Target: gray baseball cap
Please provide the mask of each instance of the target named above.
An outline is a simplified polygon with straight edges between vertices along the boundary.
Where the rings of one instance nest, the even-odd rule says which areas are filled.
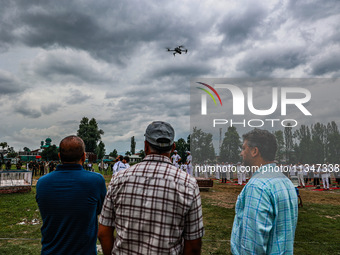
[[[148,125],[148,126],[144,135],[147,141],[151,144],[161,147],[166,147],[171,146],[174,142],[174,140],[175,132],[173,128],[169,123],[161,121],[155,121]]]

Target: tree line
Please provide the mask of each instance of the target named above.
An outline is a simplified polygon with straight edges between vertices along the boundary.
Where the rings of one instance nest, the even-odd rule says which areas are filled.
[[[337,125],[334,120],[329,123],[325,124],[318,122],[309,126],[307,125],[302,125],[296,130],[289,124],[282,130],[278,130],[273,132],[277,140],[278,149],[276,155],[276,160],[281,163],[291,164],[300,162],[308,164],[339,163],[340,159],[340,133]],[[199,164],[207,162],[231,162],[235,163],[242,160],[240,155],[242,143],[241,138],[235,127],[228,127],[227,132],[225,132],[223,140],[220,146],[220,152],[218,157],[216,157],[213,142],[213,134],[206,133],[194,126],[191,136],[191,149],[194,161]]]
[[[102,140],[103,130],[99,128],[98,124],[95,118],[82,117],[76,135],[82,138],[85,144],[86,152],[95,153],[100,161],[106,154],[105,144]],[[175,141],[178,153],[182,158],[182,162],[185,161],[187,156],[186,151],[190,150],[190,136],[188,136],[187,140],[181,138]],[[41,156],[43,160],[58,160],[58,148],[56,145],[52,145],[46,148],[41,152]],[[11,147],[5,142],[1,142],[0,146],[7,155],[7,158],[12,158],[17,157],[18,153],[14,151],[13,147]],[[126,151],[125,155],[129,156],[136,153],[136,144],[135,137],[131,136],[130,151]],[[115,159],[118,155],[117,149],[112,149],[114,150],[108,154]],[[144,150],[140,150],[138,153],[141,158],[144,158],[145,154]],[[28,147],[24,147],[24,151],[28,153],[31,151]],[[4,158],[2,154],[0,156],[0,160]]]

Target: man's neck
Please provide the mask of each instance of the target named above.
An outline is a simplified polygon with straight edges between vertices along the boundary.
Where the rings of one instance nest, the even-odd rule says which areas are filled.
[[[78,161],[79,162],[62,162],[62,164],[78,164],[82,165],[82,163]]]
[[[265,165],[274,163],[274,161],[267,161],[260,159],[262,160],[259,160],[252,165],[255,166],[260,167]]]
[[[146,155],[146,156],[150,155],[154,155],[165,156],[169,158],[170,158],[170,153],[160,153],[162,154],[158,153],[151,152],[147,154]]]

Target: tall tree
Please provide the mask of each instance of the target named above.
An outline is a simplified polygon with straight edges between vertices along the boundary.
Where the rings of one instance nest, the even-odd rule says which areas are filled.
[[[18,156],[18,155],[17,151],[16,153],[13,147],[8,147],[7,154],[7,158],[14,158]]]
[[[324,163],[325,157],[325,153],[326,133],[326,126],[318,122],[317,123],[311,126],[311,146],[310,150],[311,154],[311,162],[309,163],[316,163],[314,164],[320,163]]]
[[[198,127],[194,127],[193,130],[192,134],[190,136],[190,142],[191,142],[190,146],[194,164],[207,162],[208,161],[214,161],[215,159],[215,151],[213,145],[212,138],[212,134],[203,132],[202,130],[197,128]]]
[[[1,142],[0,144],[0,148],[1,146],[3,150],[8,147],[8,146],[7,142]]]
[[[23,150],[23,151],[27,153],[31,151],[30,150],[28,147],[24,147]]]
[[[308,164],[312,163],[313,160],[311,154],[311,145],[312,147],[311,133],[309,127],[305,125],[301,125],[301,127],[297,130],[294,132],[294,136],[299,140],[299,153],[297,157],[298,161],[299,161],[302,163],[308,163]]]
[[[105,144],[101,141],[100,141],[96,149],[96,153],[98,157],[98,159],[102,159],[105,155],[106,150],[105,149]]]
[[[236,162],[240,161],[240,152],[241,144],[240,137],[236,129],[236,127],[228,127],[228,129],[223,140],[221,147],[220,154],[220,159],[219,157],[220,162]]]
[[[108,155],[114,158],[117,158],[118,154],[117,150],[115,149]]]
[[[140,159],[144,159],[145,155],[145,151],[143,149],[139,151],[139,156],[142,158]]]
[[[133,135],[131,138],[131,149],[130,150],[132,155],[135,154],[135,149],[136,145],[135,138]]]
[[[104,131],[98,128],[98,125],[95,119],[93,117],[90,121],[87,117],[83,117],[81,121],[80,122],[79,128],[77,132],[77,135],[82,138],[85,144],[87,153],[88,152],[95,152],[96,149],[98,145],[98,141],[100,141],[101,137],[104,133]]]
[[[291,161],[293,161],[291,157],[292,157],[293,145],[293,137],[292,128],[290,123],[289,122],[285,128],[284,128],[285,150],[286,163],[291,164],[289,163],[294,163]]]
[[[285,152],[284,151],[284,141],[283,132],[280,130],[278,130],[274,132],[274,134],[276,138],[277,142],[277,146],[276,159],[279,163],[282,160]]]
[[[60,159],[58,157],[58,149],[56,145],[51,145],[53,146],[50,146],[44,149],[41,154],[42,159],[48,161],[52,160],[56,160]]]
[[[326,144],[325,153],[326,161],[327,161],[332,164],[338,163],[340,158],[340,135],[338,127],[334,120],[332,122],[327,124],[326,133]]]
[[[187,156],[186,151],[190,150],[189,149],[189,146],[186,141],[182,138],[181,138],[177,141],[175,141],[177,153],[179,154],[181,158],[181,162],[186,162],[186,158]]]

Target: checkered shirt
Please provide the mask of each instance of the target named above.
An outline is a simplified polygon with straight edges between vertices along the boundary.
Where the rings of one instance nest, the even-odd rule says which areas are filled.
[[[200,195],[198,185],[194,178],[172,165],[170,159],[164,156],[152,154],[145,157],[142,162],[116,174],[110,182],[100,217],[99,223],[106,226],[110,226],[115,228],[117,232],[112,254],[181,254],[183,250],[184,240],[194,240],[200,238],[204,235],[203,221]]]
[[[264,165],[256,172],[244,188],[238,197],[235,209],[236,214],[234,220],[231,238],[231,250],[233,254],[293,254],[294,238],[298,215],[298,201],[295,188],[290,180],[280,172],[267,171],[266,167],[270,165]],[[274,168],[276,164],[270,164]]]

